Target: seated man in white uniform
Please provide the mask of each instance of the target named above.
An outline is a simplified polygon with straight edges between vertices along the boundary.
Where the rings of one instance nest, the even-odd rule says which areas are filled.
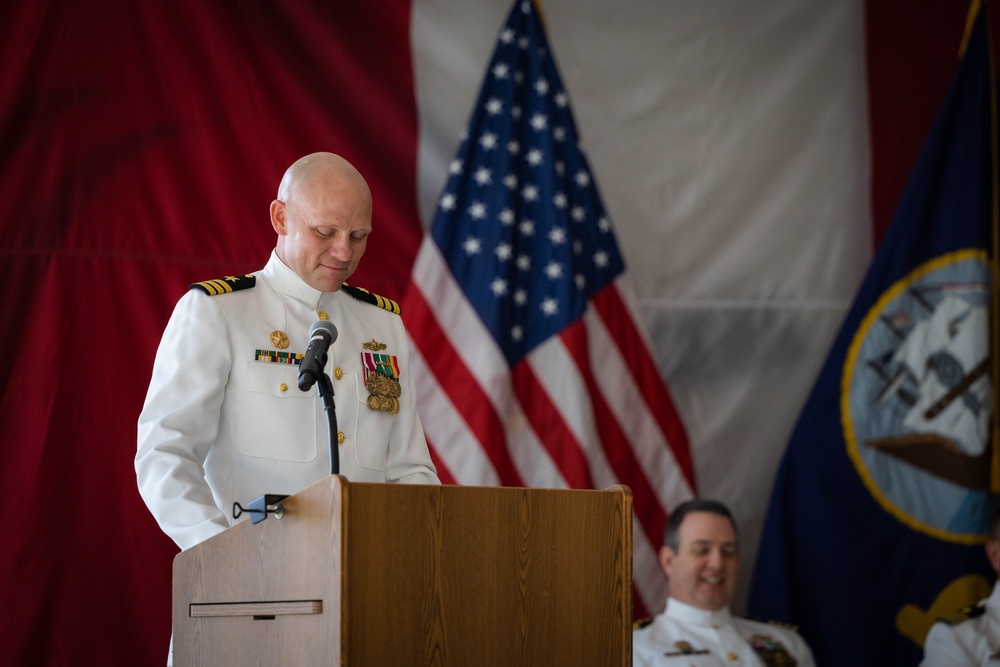
[[[996,582],[990,596],[982,600],[977,604],[960,610],[948,617],[937,621],[930,630],[924,644],[924,659],[920,667],[971,667],[983,665],[1000,665],[1000,582]],[[985,544],[985,553],[992,569],[1000,575],[1000,506],[991,513],[989,523],[989,538]]]
[[[728,609],[736,588],[740,556],[736,525],[729,510],[719,501],[696,499],[681,504],[671,513],[667,522],[664,543],[659,552],[660,564],[669,581],[669,594],[664,611],[650,620],[637,623],[633,636],[633,665],[643,667],[690,666],[699,667],[729,665],[751,666],[814,667],[813,657],[808,646],[798,633],[788,627],[734,617]]]

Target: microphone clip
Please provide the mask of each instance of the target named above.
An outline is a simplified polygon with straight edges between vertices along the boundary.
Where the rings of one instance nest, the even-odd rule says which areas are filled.
[[[256,524],[266,519],[269,514],[273,514],[276,519],[280,520],[284,515],[284,507],[280,503],[289,496],[285,495],[270,494],[266,494],[251,501],[246,508],[242,507],[239,502],[233,502],[233,515],[234,519],[238,519],[242,514],[246,513],[251,514],[251,520],[252,524]]]

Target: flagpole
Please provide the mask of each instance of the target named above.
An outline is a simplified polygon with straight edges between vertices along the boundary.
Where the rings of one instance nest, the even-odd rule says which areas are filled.
[[[996,404],[1000,388],[1000,354],[998,354],[998,338],[1000,330],[1000,292],[998,292],[998,279],[1000,279],[1000,265],[997,260],[1000,256],[1000,192],[998,192],[998,139],[997,116],[996,77],[992,37],[987,14],[986,21],[989,69],[990,113],[991,139],[992,247],[990,262],[993,286],[991,291],[990,346],[992,390],[994,405],[991,434],[990,492],[1000,494],[1000,425],[997,418]],[[980,7],[980,0],[974,0],[970,12],[971,21],[977,11],[987,12],[987,7]],[[963,50],[968,37],[968,30],[963,43]]]
[[[542,0],[531,0],[535,8],[536,14],[543,26],[546,26],[546,22],[545,17],[543,10],[542,4]]]
[[[964,57],[967,45],[977,16],[982,7],[982,0],[972,0],[968,11],[965,29],[959,52],[959,58]],[[987,33],[989,36],[989,31],[987,28]],[[991,53],[992,49],[990,45]],[[992,63],[990,67],[992,68]]]

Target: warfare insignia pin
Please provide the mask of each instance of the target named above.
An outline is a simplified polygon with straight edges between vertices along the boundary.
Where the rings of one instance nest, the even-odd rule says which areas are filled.
[[[379,342],[374,339],[370,341],[363,344],[363,348],[370,350],[374,352],[378,352],[386,349],[386,344]]]
[[[276,330],[270,333],[270,341],[273,346],[278,349],[286,349],[289,345],[289,339],[286,333],[279,330]]]

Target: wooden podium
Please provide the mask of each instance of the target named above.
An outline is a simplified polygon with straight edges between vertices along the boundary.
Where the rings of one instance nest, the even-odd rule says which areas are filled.
[[[340,476],[331,476],[282,501],[283,518],[270,517],[256,525],[246,521],[176,556],[173,568],[174,663],[175,667],[350,665],[504,665],[631,665],[632,492],[623,485],[600,491],[350,483]]]

